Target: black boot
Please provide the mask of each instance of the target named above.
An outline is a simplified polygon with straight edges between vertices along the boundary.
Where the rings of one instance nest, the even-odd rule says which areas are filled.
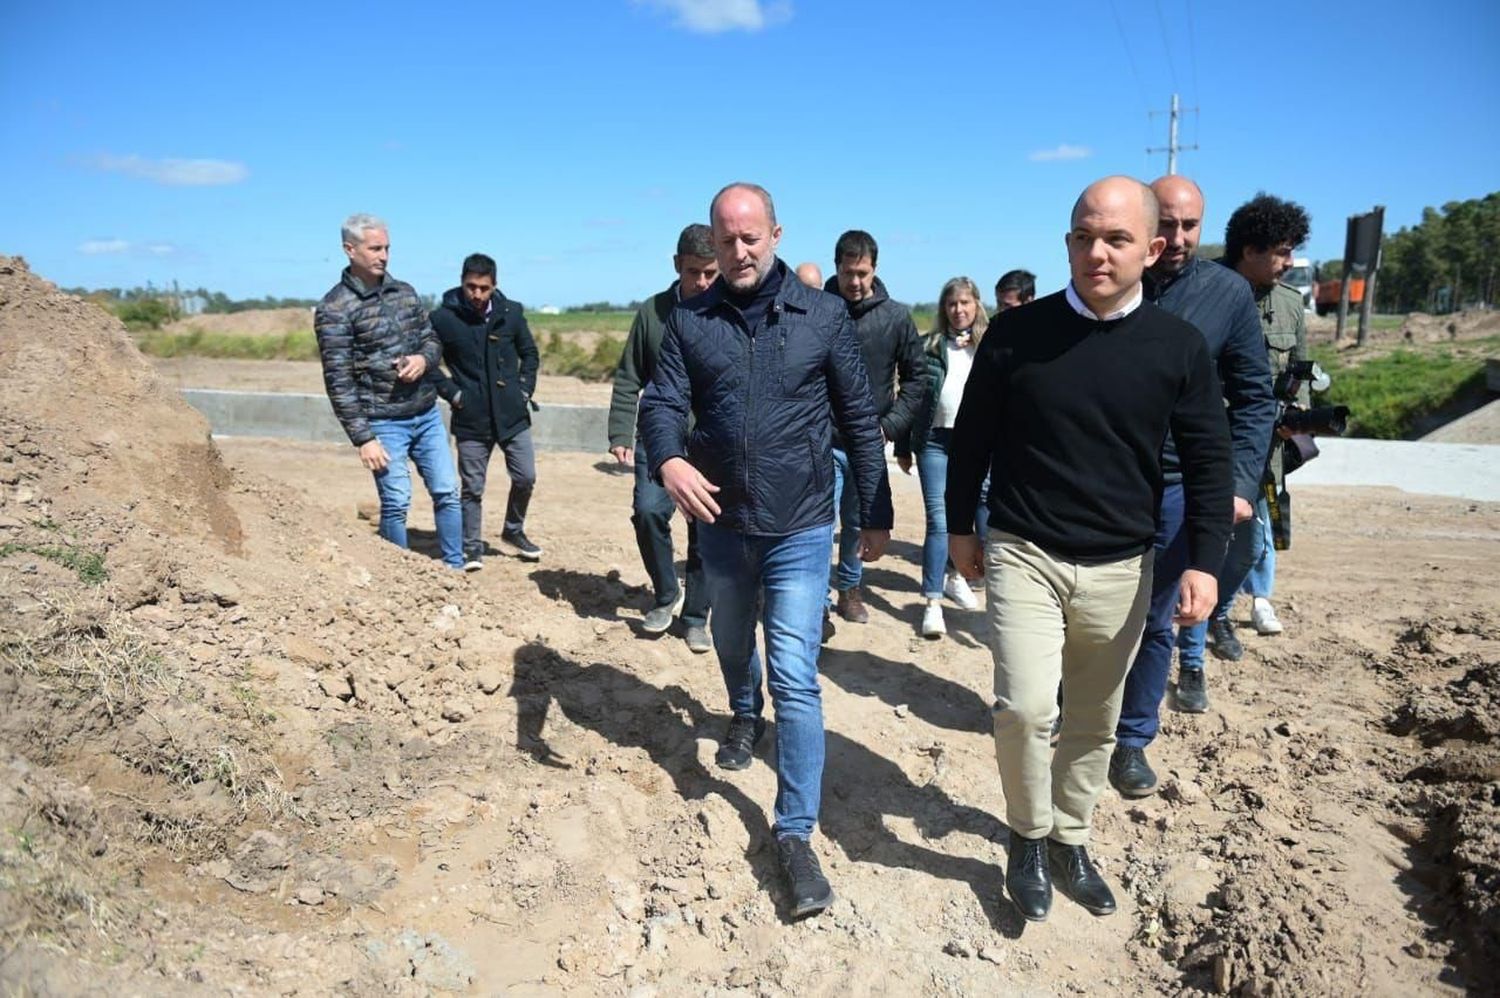
[[[791,902],[793,917],[800,917],[823,910],[833,903],[834,896],[829,883],[822,873],[818,860],[807,839],[789,836],[777,840],[778,858],[787,886]]]
[[[1154,792],[1157,786],[1157,777],[1147,761],[1144,749],[1116,745],[1110,760],[1108,774],[1110,783],[1123,798],[1138,798],[1148,796]]]
[[[1050,911],[1053,893],[1047,858],[1046,838],[1028,839],[1012,832],[1006,871],[1006,889],[1012,901],[1023,916],[1030,921],[1045,921]]]
[[[1244,649],[1235,632],[1235,625],[1227,618],[1212,618],[1208,625],[1207,644],[1218,659],[1234,662],[1238,661],[1243,657]]]
[[[1050,871],[1059,890],[1095,915],[1107,915],[1116,912],[1116,903],[1111,891],[1092,863],[1083,845],[1070,846],[1048,839],[1047,848]]]
[[[764,734],[767,725],[763,718],[756,718],[735,716],[731,720],[721,745],[716,754],[716,763],[720,768],[730,770],[742,770],[750,767],[755,746]]]

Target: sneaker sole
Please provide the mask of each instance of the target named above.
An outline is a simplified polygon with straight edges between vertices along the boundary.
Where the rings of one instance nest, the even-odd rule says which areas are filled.
[[[1189,705],[1183,704],[1180,700],[1176,702],[1177,711],[1181,713],[1192,714],[1203,714],[1208,712],[1208,706],[1206,703],[1201,705]]]
[[[716,755],[715,760],[716,766],[721,769],[731,771],[742,771],[750,768],[753,762],[753,757],[742,762],[735,760],[725,760]]]
[[[672,620],[670,617],[665,624],[657,626],[647,623],[643,620],[641,627],[644,632],[650,634],[657,634],[664,633],[671,628]]]
[[[468,562],[463,565],[463,570],[470,573],[482,570],[482,564],[478,562]]]
[[[831,906],[835,900],[835,896],[831,889],[826,895],[818,899],[804,902],[798,905],[794,905],[792,909],[792,917],[798,918],[820,912]]]
[[[694,654],[705,654],[712,650],[712,646],[711,643],[709,644],[698,646],[688,643],[689,650]]]
[[[502,538],[499,545],[500,551],[524,561],[535,562],[540,561],[543,551],[539,550],[532,552],[526,552]]]

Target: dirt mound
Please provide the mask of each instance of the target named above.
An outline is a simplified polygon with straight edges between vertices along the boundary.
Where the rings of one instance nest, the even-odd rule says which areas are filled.
[[[475,576],[449,572],[433,561],[430,511],[413,510],[414,553],[384,544],[354,512],[372,489],[348,449],[208,439],[203,423],[155,378],[114,321],[0,260],[0,469],[0,990],[46,994],[522,992],[540,994],[700,994],[1061,992],[1303,994],[1493,988],[1495,842],[1495,619],[1473,596],[1496,585],[1495,506],[1374,492],[1305,494],[1298,544],[1277,580],[1287,635],[1258,641],[1234,668],[1211,668],[1214,709],[1204,716],[1167,712],[1153,754],[1163,791],[1147,801],[1101,800],[1092,850],[1109,878],[1129,891],[1114,919],[1096,919],[1060,899],[1047,925],[1026,926],[1001,894],[1007,835],[988,725],[989,668],[981,614],[951,611],[946,641],[917,638],[920,498],[897,474],[897,553],[868,571],[872,623],[840,629],[822,654],[828,755],[818,848],[840,900],[817,920],[786,918],[768,819],[775,774],[764,758],[732,775],[712,764],[724,717],[719,670],[675,639],[645,640],[632,628],[648,601],[627,512],[631,482],[592,455],[545,455],[546,490],[527,522],[549,546],[541,567],[493,559]]]
[[[195,332],[249,336],[281,337],[294,332],[311,332],[313,328],[313,311],[307,308],[252,309],[233,313],[200,314],[186,317],[164,327],[164,332],[172,334],[190,334]]]

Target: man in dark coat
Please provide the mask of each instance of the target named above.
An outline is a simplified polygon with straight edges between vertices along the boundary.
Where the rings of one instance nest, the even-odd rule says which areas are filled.
[[[463,566],[458,485],[429,374],[440,358],[440,345],[414,288],[387,275],[390,242],[386,222],[370,214],[355,214],[344,222],[340,234],[349,265],[316,307],[314,323],[326,389],[334,414],[358,451],[362,465],[372,472],[380,502],[379,535],[402,548],[407,546],[406,518],[412,494],[408,459],[415,465],[431,495],[438,538],[444,563],[455,569]]]
[[[709,606],[698,548],[696,522],[688,518],[685,578],[680,585],[675,572],[670,521],[675,508],[671,499],[649,473],[644,447],[633,447],[639,395],[654,374],[666,319],[676,304],[706,291],[718,273],[709,226],[699,223],[686,226],[680,233],[672,265],[679,278],[641,305],[633,321],[615,374],[607,427],[610,454],[622,465],[633,465],[635,476],[632,519],[641,556],[654,590],[655,604],[644,616],[641,629],[653,635],[668,630],[679,603],[685,642],[694,653],[705,653],[712,648],[706,628]]]
[[[835,247],[836,275],[827,282],[825,290],[842,296],[859,338],[884,441],[904,439],[922,405],[928,388],[922,346],[909,307],[891,299],[876,272],[879,248],[870,233],[851,229],[840,236]],[[832,572],[831,585],[837,594],[835,608],[841,617],[856,624],[869,621],[861,593],[862,565],[858,555],[859,531],[858,505],[849,483],[849,460],[841,438],[834,436],[835,501],[840,521],[837,563]]]
[[[535,455],[530,429],[530,415],[540,356],[519,303],[509,299],[497,290],[495,260],[478,252],[464,259],[459,287],[448,290],[430,320],[441,342],[446,373],[433,376],[439,392],[452,406],[451,428],[458,448],[465,568],[473,572],[483,566],[482,504],[491,452],[497,445],[502,449],[511,483],[500,544],[502,550],[528,561],[538,561],[543,551],[524,534],[524,522],[536,480]]]
[[[834,897],[809,841],[817,820],[825,755],[825,737],[817,665],[833,524],[831,439],[835,423],[845,441],[860,508],[861,557],[878,559],[890,537],[891,513],[880,429],[853,324],[837,298],[805,286],[775,254],[781,233],[769,193],[756,185],[736,183],[716,194],[709,211],[720,275],[707,291],[678,305],[668,318],[654,376],[641,400],[639,429],[651,469],[683,514],[699,521],[699,545],[713,609],[712,636],[734,715],[715,759],[722,769],[746,769],[766,726],[755,622],[763,622],[765,677],[775,711],[777,786],[773,830],[794,916],[826,909]]]

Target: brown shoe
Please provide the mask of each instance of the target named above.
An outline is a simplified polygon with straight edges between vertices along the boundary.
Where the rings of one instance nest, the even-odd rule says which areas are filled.
[[[863,624],[869,621],[869,613],[863,602],[860,591],[857,587],[847,590],[839,591],[836,608],[839,615],[849,622]]]

